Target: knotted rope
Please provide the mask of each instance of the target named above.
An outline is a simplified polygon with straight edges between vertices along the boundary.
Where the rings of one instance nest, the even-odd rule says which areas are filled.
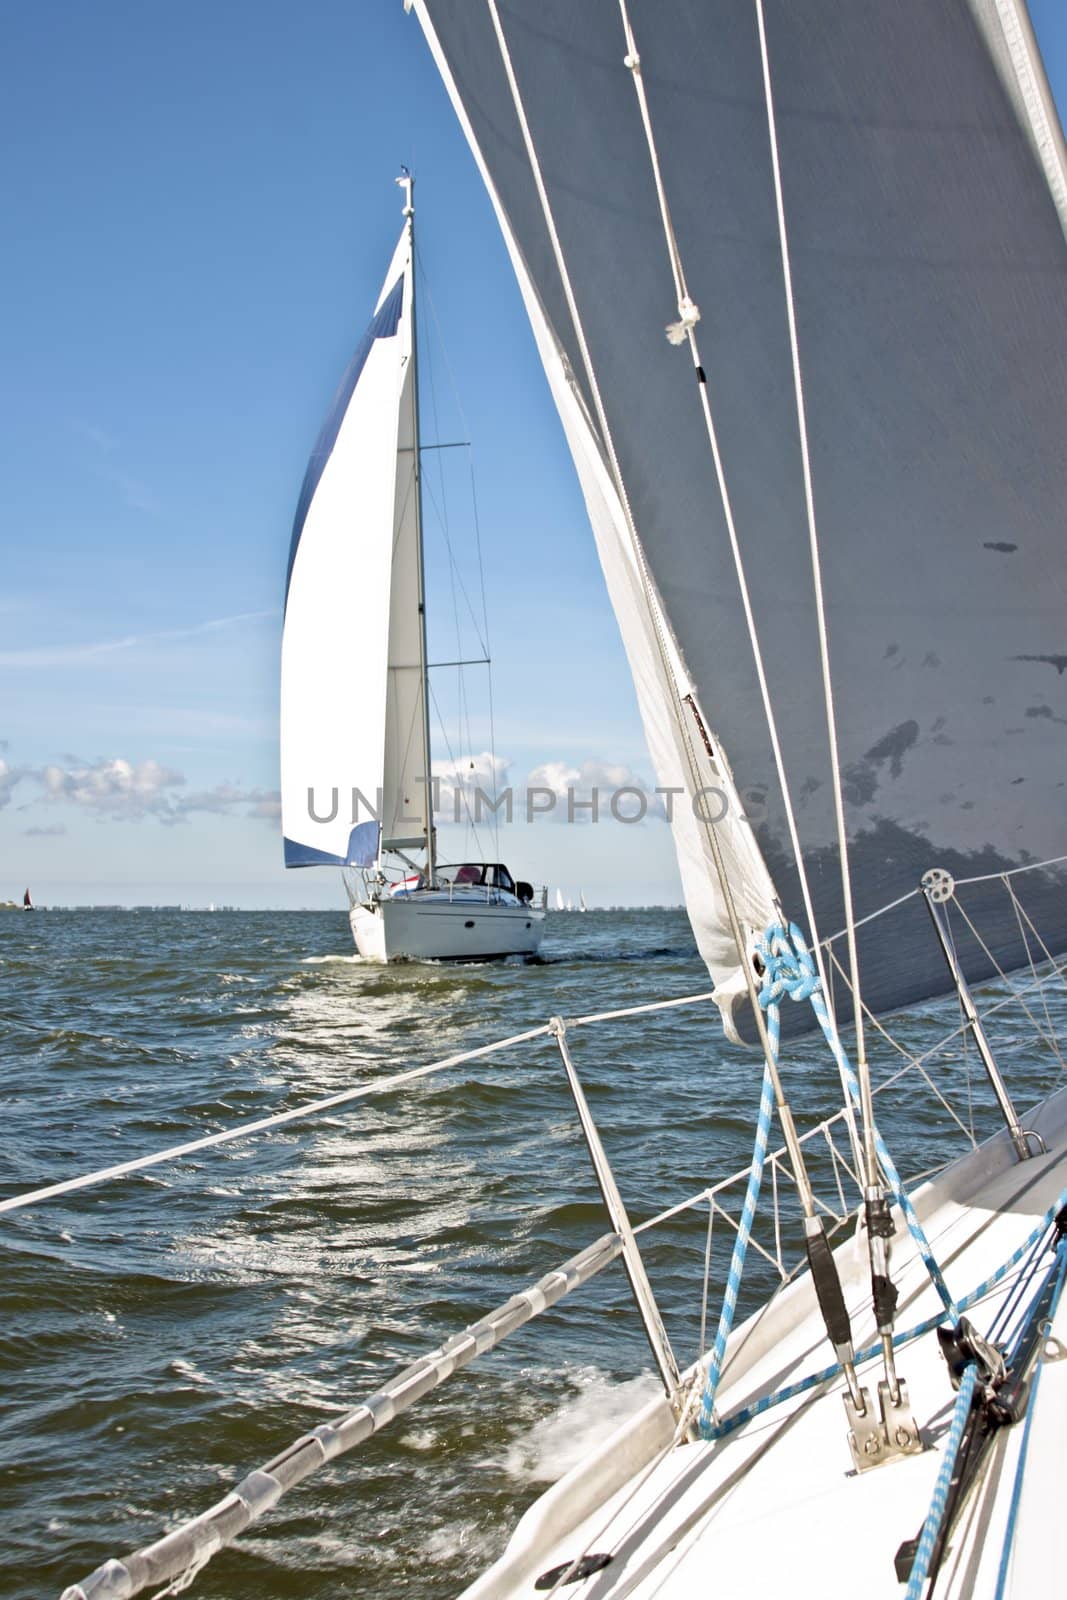
[[[770,1005],[771,999],[764,1000],[763,993],[775,999],[786,992],[795,1000],[809,999],[855,1108],[860,1110],[860,1093],[858,1079],[840,1040],[811,954],[801,932],[794,922],[787,929],[780,924],[771,927],[761,939],[758,950],[765,967],[761,1005]],[[875,1126],[873,1133],[878,1160],[894,1199],[900,1208],[923,1262],[953,1324],[959,1321],[959,1313],[895,1163],[881,1134]]]
[[[716,1436],[718,1429],[714,1408],[729,1336],[731,1332],[766,1159],[774,1100],[772,1061],[776,1070],[780,1052],[781,1004],[786,997],[796,1003],[810,1001],[855,1107],[860,1107],[859,1082],[842,1046],[824,996],[821,979],[806,941],[795,923],[771,925],[760,938],[755,949],[762,968],[759,1004],[766,1014],[770,1059],[765,1066],[750,1171],[699,1412],[699,1430],[705,1440]],[[959,1312],[946,1285],[927,1238],[882,1136],[874,1129],[875,1145],[879,1161],[895,1200],[899,1204],[929,1274],[954,1324],[959,1321]]]
[[[706,1439],[712,1437],[715,1426],[714,1403],[721,1376],[727,1343],[734,1319],[745,1258],[754,1220],[767,1153],[774,1102],[773,1073],[770,1060],[764,1068],[758,1117],[748,1182],[732,1253],[714,1345],[709,1363],[699,1417],[700,1433]],[[780,930],[773,928],[761,937],[758,948],[763,971],[759,1002],[767,1017],[767,1038],[771,1058],[777,1067],[780,1044],[780,1000],[785,993],[795,1000],[807,999],[813,992],[808,975],[790,968],[786,958],[788,946],[781,950],[772,936]]]

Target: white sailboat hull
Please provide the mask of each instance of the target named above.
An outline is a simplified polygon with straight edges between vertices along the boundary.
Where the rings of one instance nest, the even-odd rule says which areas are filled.
[[[530,1507],[518,1524],[502,1558],[465,1591],[460,1600],[507,1600],[528,1595],[538,1576],[585,1553],[606,1552],[614,1559],[580,1588],[583,1596],[635,1600],[749,1600],[754,1593],[800,1600],[903,1600],[894,1564],[897,1548],[921,1530],[941,1462],[955,1394],[933,1333],[903,1347],[897,1357],[926,1449],[857,1476],[850,1457],[840,1377],[766,1412],[718,1443],[671,1443],[676,1421],[665,1399],[655,1399]],[[1067,1186],[1067,1091],[1060,1091],[1032,1119],[1052,1152],[1017,1165],[1006,1133],[973,1152],[915,1193],[915,1204],[954,1293],[967,1294],[1009,1258]],[[1029,1444],[1005,1597],[1052,1595],[1062,1579],[1067,1532],[1056,1508],[1067,1468],[1067,1297],[1047,1333],[1039,1407]],[[827,1365],[832,1359],[807,1273],[734,1331],[716,1408],[721,1416]],[[1025,1423],[999,1429],[990,1462],[953,1528],[937,1584],[938,1600],[995,1596]],[[898,1215],[894,1253],[902,1328],[936,1317],[941,1305]],[[860,1346],[873,1339],[866,1240],[856,1234],[834,1252]],[[986,1330],[1016,1281],[1013,1272],[967,1314],[979,1331]],[[861,1367],[860,1379],[873,1395],[882,1369],[878,1360]]]
[[[545,910],[526,906],[509,896],[494,903],[483,892],[460,897],[443,891],[429,891],[350,907],[349,919],[356,948],[365,960],[384,963],[409,960],[470,961],[500,959],[513,955],[532,956],[538,952],[544,930]]]

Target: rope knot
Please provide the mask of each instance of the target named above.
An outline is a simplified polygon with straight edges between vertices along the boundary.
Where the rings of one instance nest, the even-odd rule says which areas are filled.
[[[760,938],[756,949],[763,966],[762,988],[759,997],[760,1006],[765,1010],[779,1005],[785,995],[797,1003],[811,998],[820,991],[821,983],[814,962],[802,934],[795,923],[790,923],[787,930],[782,924],[773,925]]]

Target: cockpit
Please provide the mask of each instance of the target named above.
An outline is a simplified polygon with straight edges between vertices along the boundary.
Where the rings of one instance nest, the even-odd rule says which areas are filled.
[[[438,880],[457,886],[479,886],[496,889],[512,894],[516,894],[516,885],[508,869],[501,863],[463,863],[439,866],[436,870]]]

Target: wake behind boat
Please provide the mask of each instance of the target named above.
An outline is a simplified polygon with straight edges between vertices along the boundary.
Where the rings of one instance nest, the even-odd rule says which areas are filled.
[[[342,381],[307,468],[292,534],[282,652],[281,755],[285,865],[346,867],[352,935],[365,960],[479,960],[537,953],[544,929],[547,891],[514,879],[502,863],[479,862],[443,869],[436,860],[425,595],[415,300],[413,179],[404,173],[404,225],[372,319]],[[374,597],[353,616],[352,595]]]

